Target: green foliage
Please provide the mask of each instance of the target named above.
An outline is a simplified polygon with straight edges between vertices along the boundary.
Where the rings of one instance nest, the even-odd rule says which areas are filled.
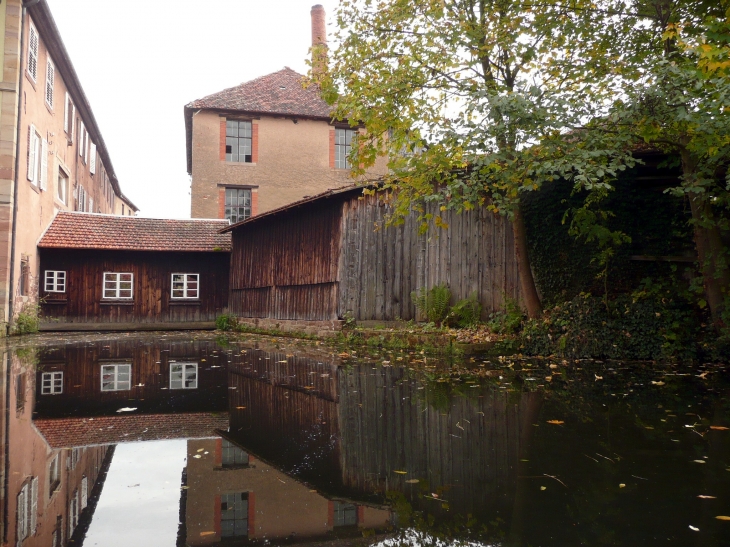
[[[428,289],[422,287],[420,291],[411,293],[411,297],[415,304],[418,311],[427,318],[429,322],[441,325],[447,317],[451,298],[451,292],[447,285],[441,284]]]
[[[516,300],[505,296],[505,310],[490,314],[489,320],[487,324],[492,332],[510,335],[518,332],[524,319],[524,313]]]
[[[465,328],[474,326],[480,322],[482,307],[475,292],[465,299],[459,300],[450,310],[448,314],[447,320],[450,325],[454,325],[461,328]]]
[[[580,295],[569,301],[546,310],[543,317],[525,322],[521,335],[524,353],[530,355],[553,355],[576,358],[655,359],[674,357],[690,358],[695,355],[695,341],[700,327],[696,313],[679,298],[657,298],[658,294],[637,294],[631,295],[621,295],[610,303],[608,309],[602,299],[586,294]]]
[[[22,309],[17,316],[14,323],[13,330],[14,334],[22,335],[25,334],[35,333],[39,331],[40,318],[39,317],[40,307],[36,304],[27,304]]]
[[[238,326],[238,322],[236,317],[230,314],[222,314],[217,316],[215,321],[216,329],[224,331],[229,331],[234,329]]]

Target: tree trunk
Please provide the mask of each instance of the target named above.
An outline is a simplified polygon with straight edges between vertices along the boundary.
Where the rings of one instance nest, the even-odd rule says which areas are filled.
[[[691,194],[689,199],[694,225],[694,236],[696,248],[704,283],[705,298],[709,307],[714,325],[719,328],[723,326],[721,315],[724,307],[725,299],[730,289],[730,270],[727,263],[726,250],[718,227],[714,220],[711,205],[706,194],[702,193]],[[685,183],[692,181],[696,174],[694,169],[695,165],[690,156],[689,152],[685,151],[682,154],[682,165]]]
[[[520,206],[518,205],[514,213],[512,224],[514,237],[514,241],[522,292],[522,293],[529,318],[535,318],[539,316],[542,310],[540,299],[536,287],[528,256],[526,230]]]

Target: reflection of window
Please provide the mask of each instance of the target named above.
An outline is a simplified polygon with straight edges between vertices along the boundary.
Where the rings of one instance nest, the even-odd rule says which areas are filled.
[[[57,292],[64,293],[66,288],[66,271],[61,271],[45,270],[45,292]]]
[[[174,299],[197,299],[199,295],[199,274],[172,273],[171,290],[171,297]]]
[[[63,372],[49,372],[42,374],[41,391],[42,395],[53,394],[59,394],[63,393]]]
[[[247,453],[228,440],[222,439],[222,463],[223,467],[231,467],[244,466],[249,464],[249,457]]]
[[[226,162],[241,162],[252,163],[252,124],[250,121],[230,120],[226,120]]]
[[[88,502],[88,478],[84,475],[81,482],[81,495],[80,506],[81,510],[86,509]]]
[[[131,364],[111,364],[109,365],[102,365],[101,370],[101,388],[102,392],[127,390],[131,389]]]
[[[170,389],[196,389],[197,387],[198,378],[197,363],[170,363]]]
[[[50,498],[54,492],[59,489],[60,485],[60,454],[56,454],[49,464],[49,469],[48,473],[49,481],[49,486],[48,490],[49,496]]]
[[[24,408],[25,400],[25,373],[20,373],[16,378],[16,410],[21,412]]]
[[[229,220],[232,224],[242,221],[250,217],[252,212],[251,205],[251,189],[230,188],[226,188],[225,193],[225,218]]]
[[[62,547],[63,543],[63,518],[61,515],[57,515],[56,524],[55,528],[53,532],[52,541],[52,547]]]
[[[353,504],[334,501],[334,526],[349,526],[357,524],[357,507]]]
[[[351,166],[349,156],[350,155],[353,138],[356,135],[357,131],[348,129],[335,128],[335,168],[342,169],[349,169]]]
[[[79,512],[78,491],[74,491],[73,496],[69,504],[69,537],[71,537],[75,529],[78,524]]]
[[[244,537],[248,535],[248,493],[221,494],[221,537]]]
[[[119,273],[105,272],[104,277],[103,298],[108,299],[132,299],[133,295],[133,273]]]
[[[30,480],[25,482],[17,496],[17,536],[18,544],[27,537],[35,534],[37,526],[38,496],[38,478],[33,476]]]

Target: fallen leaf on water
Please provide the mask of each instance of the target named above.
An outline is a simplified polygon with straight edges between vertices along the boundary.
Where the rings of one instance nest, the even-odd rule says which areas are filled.
[[[316,489],[312,489],[308,491],[311,493],[317,493],[317,490]]]
[[[199,453],[204,451],[204,448],[201,448],[196,451]]]
[[[559,425],[564,424],[564,421],[558,420],[549,420],[546,422],[550,424]]]
[[[439,497],[438,494],[434,493],[431,493],[431,495],[433,498],[437,498]]]
[[[723,426],[710,426],[710,429],[715,430],[725,431],[726,430],[730,430],[730,428]]]
[[[619,488],[625,488],[626,484],[622,483],[620,485],[619,483]]]
[[[730,521],[730,516],[727,516],[722,515],[714,517],[718,520],[726,521]]]
[[[398,470],[394,470],[394,473],[406,475],[404,474],[407,474],[407,471]]]
[[[194,458],[199,459],[202,457],[201,455],[197,454],[193,456]]]
[[[703,495],[698,495],[697,497],[701,499],[716,499],[716,497],[715,496]]]
[[[285,360],[281,360],[276,362],[280,363],[287,363],[287,361]]]
[[[689,528],[694,531],[699,531],[699,528],[695,527],[691,525],[689,525]]]
[[[665,382],[661,381],[651,381],[652,386],[653,385],[657,385],[660,386],[665,385]]]
[[[703,460],[694,460],[692,461],[696,463],[700,463],[703,464],[707,462]]]
[[[645,429],[652,430],[655,428],[651,426],[645,426]]]
[[[552,381],[552,376],[546,376],[545,379],[545,381],[550,382]]]
[[[122,408],[121,408],[116,411],[117,413],[126,412],[131,412],[137,410],[137,408],[135,407],[124,407]]]
[[[216,534],[215,533],[214,531],[203,531],[205,532],[200,532],[200,536],[202,537],[212,535]]]
[[[543,486],[541,486],[540,489],[542,491],[546,490],[547,487]]]
[[[411,479],[404,481],[409,484],[414,484],[419,483],[419,479]]]

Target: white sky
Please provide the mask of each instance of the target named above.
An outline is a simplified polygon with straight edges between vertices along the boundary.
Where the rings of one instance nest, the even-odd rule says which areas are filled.
[[[308,70],[305,62],[311,42],[310,9],[316,3],[322,4],[328,16],[328,32],[332,33],[337,0],[207,0],[203,2],[188,0],[152,0],[128,2],[105,0],[47,0],[68,51],[102,132],[123,192],[140,208],[139,216],[166,218],[188,218],[190,214],[189,178],[186,171],[183,107],[190,101],[280,69],[287,66],[303,74]]]
[[[187,440],[173,440],[169,441],[142,442],[117,445],[100,498],[84,543],[85,546],[114,547],[153,547],[174,546],[178,531],[181,478],[187,454]]]

